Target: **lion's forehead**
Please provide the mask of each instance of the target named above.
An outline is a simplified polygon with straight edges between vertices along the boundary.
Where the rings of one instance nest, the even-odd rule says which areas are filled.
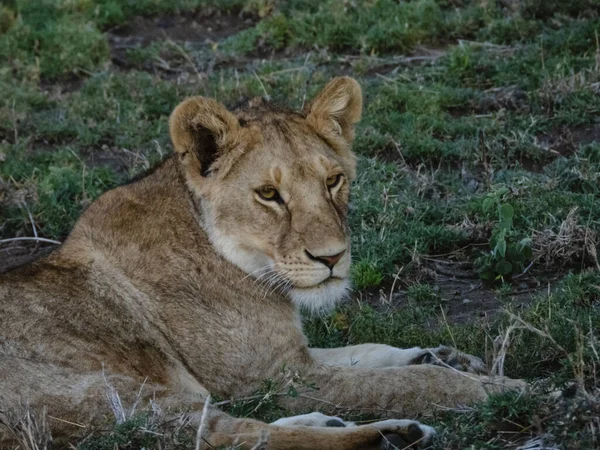
[[[277,183],[285,183],[291,180],[308,183],[315,179],[320,179],[340,165],[335,153],[320,136],[307,126],[294,121],[286,127],[281,124],[265,126],[259,130],[261,137],[258,144],[244,155],[242,163],[239,167],[240,171],[248,175],[253,182],[269,181]]]
[[[323,182],[330,172],[339,166],[337,162],[328,158],[324,154],[313,151],[300,154],[288,151],[289,149],[273,147],[266,150],[261,156],[247,162],[241,170],[246,173],[251,184],[260,185],[271,184],[278,188],[302,190]]]

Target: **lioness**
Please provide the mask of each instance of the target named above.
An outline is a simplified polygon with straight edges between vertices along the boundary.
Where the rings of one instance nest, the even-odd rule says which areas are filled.
[[[0,411],[8,413],[26,404],[34,408],[46,407],[54,433],[69,432],[69,424],[99,421],[110,409],[106,397],[106,384],[117,390],[124,404],[131,402],[147,379],[141,394],[173,409],[185,407],[201,413],[208,392],[228,397],[251,395],[266,378],[278,379],[284,368],[319,389],[311,394],[281,399],[292,410],[347,408],[414,417],[436,405],[453,406],[483,399],[498,381],[474,374],[484,368],[479,359],[444,348],[403,350],[375,343],[335,349],[310,349],[301,327],[299,308],[321,309],[330,307],[346,296],[349,286],[350,244],[347,216],[350,185],[355,176],[355,158],[351,150],[355,125],[361,116],[362,96],[358,83],[350,78],[336,78],[301,112],[292,112],[257,100],[232,113],[213,99],[197,97],[187,99],[173,111],[169,125],[175,153],[139,180],[107,192],[86,210],[63,245],[48,257],[0,277]],[[387,420],[360,427],[317,413],[283,419],[272,424],[234,418],[208,407],[204,438],[214,446],[238,443],[250,449],[266,432],[270,449],[372,449],[392,435],[400,449],[416,441],[425,442],[433,430],[412,420]],[[457,365],[471,374],[442,366]],[[519,385],[505,378],[502,384]]]

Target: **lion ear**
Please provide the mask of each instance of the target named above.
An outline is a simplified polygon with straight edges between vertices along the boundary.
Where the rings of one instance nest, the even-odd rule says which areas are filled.
[[[189,171],[194,172],[194,176],[206,176],[212,163],[228,148],[232,148],[237,139],[240,126],[237,118],[220,103],[213,99],[198,96],[186,99],[176,107],[170,117],[169,123],[170,133],[174,148]]]
[[[349,144],[354,140],[354,125],[360,120],[362,112],[362,92],[360,86],[357,81],[349,77],[337,77],[327,84],[310,104],[305,108],[305,112],[309,121],[313,126],[327,137],[336,134],[343,137]]]

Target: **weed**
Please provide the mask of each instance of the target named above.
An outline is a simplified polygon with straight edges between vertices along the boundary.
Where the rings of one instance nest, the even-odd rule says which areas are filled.
[[[492,231],[490,242],[491,252],[478,259],[476,263],[481,278],[485,280],[498,280],[524,269],[524,265],[532,258],[531,238],[527,237],[519,239],[515,232],[513,224],[514,214],[514,207],[504,199],[509,192],[509,188],[500,188],[488,194],[483,202],[483,211],[487,213],[495,209],[498,215],[498,221]]]
[[[361,260],[352,266],[352,277],[356,289],[362,289],[373,286],[377,286],[381,283],[383,276],[381,272],[373,263],[366,260]]]

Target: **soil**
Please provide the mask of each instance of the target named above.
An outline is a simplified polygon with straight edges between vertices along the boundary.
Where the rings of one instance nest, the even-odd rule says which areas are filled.
[[[129,23],[111,30],[108,34],[112,60],[116,67],[126,70],[132,67],[127,55],[127,50],[135,48],[144,47],[155,41],[171,40],[177,43],[184,42],[199,48],[212,44],[252,26],[256,23],[257,18],[252,16],[239,14],[226,14],[210,11],[199,11],[169,16],[165,15],[150,17],[139,16],[132,19]],[[169,60],[173,55],[160,55],[165,62],[158,72],[167,78],[181,75],[181,70],[171,67]],[[157,68],[155,64],[149,61],[142,69],[157,73]],[[171,62],[177,67],[186,61],[180,54],[176,57],[183,60],[178,62]],[[198,62],[199,67],[203,65]]]
[[[474,270],[470,262],[447,260],[428,260],[413,273],[399,278],[394,287],[390,302],[390,293],[392,289],[393,280],[386,280],[382,286],[374,289],[367,289],[357,293],[356,297],[378,309],[397,309],[410,308],[406,293],[407,281],[410,279],[431,285],[438,295],[438,304],[449,324],[469,324],[483,318],[492,321],[501,316],[508,306],[513,311],[529,306],[540,293],[548,291],[550,285],[559,277],[555,274],[543,273],[517,275],[511,282],[512,291],[500,295],[499,286],[483,283]],[[439,325],[432,323],[432,328]]]
[[[446,318],[450,324],[461,324],[472,323],[479,318],[486,318],[492,320],[499,316],[509,304],[513,310],[523,308],[532,303],[536,295],[548,289],[547,276],[543,275],[526,275],[512,280],[512,290],[503,296],[499,295],[498,286],[484,284],[473,271],[464,271],[454,265],[435,263],[434,268],[436,274],[432,282],[440,297],[441,303],[444,307]]]
[[[104,144],[101,148],[96,147],[83,149],[81,153],[84,162],[87,167],[107,167],[112,169],[121,179],[128,179],[130,169],[136,164],[138,158],[135,153],[126,153],[124,150],[120,149],[111,148]]]
[[[564,126],[541,134],[537,136],[538,141],[543,148],[556,155],[564,156],[568,156],[575,152],[581,145],[585,145],[595,141],[600,143],[600,120],[594,124],[568,128]]]
[[[110,34],[111,40],[119,42],[127,41],[131,44],[140,44],[145,46],[154,41],[168,39],[176,41],[184,41],[205,43],[223,39],[253,25],[256,20],[252,17],[244,17],[239,14],[230,14],[208,13],[199,12],[182,15],[147,17],[136,17],[127,24],[112,30]]]
[[[0,247],[0,274],[8,271],[9,270],[34,261],[42,257],[49,255],[57,246],[53,245],[43,244],[36,245],[35,243],[15,242],[17,243],[7,244]]]
[[[59,80],[49,80],[42,77],[40,80],[40,88],[48,93],[51,99],[55,99],[59,98],[64,94],[74,92],[80,89],[84,83],[88,75],[81,76],[81,74],[70,74]]]

